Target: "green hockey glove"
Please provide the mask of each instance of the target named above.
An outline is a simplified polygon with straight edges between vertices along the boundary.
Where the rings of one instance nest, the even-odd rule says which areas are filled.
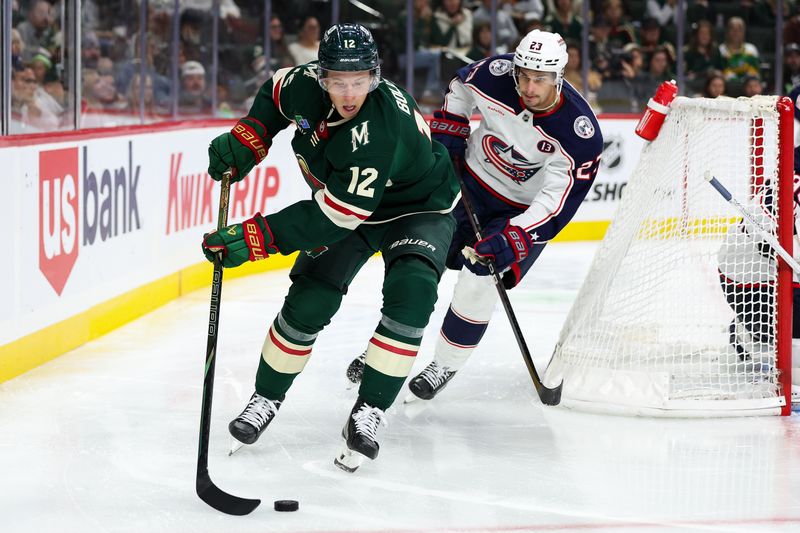
[[[266,157],[271,141],[267,133],[266,127],[259,121],[251,117],[244,117],[237,122],[230,132],[224,133],[212,140],[208,150],[209,154],[209,162],[208,173],[215,181],[220,181],[224,172],[229,168],[233,169],[231,182],[240,181],[259,163]]]
[[[274,242],[274,236],[265,219],[259,212],[254,217],[238,224],[234,224],[220,230],[206,233],[202,244],[203,253],[210,262],[214,262],[218,253],[222,251],[222,265],[227,268],[239,266],[245,262],[265,259],[271,254],[280,253]]]

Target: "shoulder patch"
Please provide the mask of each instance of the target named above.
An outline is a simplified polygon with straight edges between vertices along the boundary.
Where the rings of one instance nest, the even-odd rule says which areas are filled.
[[[578,136],[582,138],[587,139],[591,138],[595,134],[595,130],[594,126],[588,117],[584,115],[582,115],[575,119],[573,126],[574,131]]]
[[[489,70],[492,74],[496,76],[500,76],[506,74],[511,70],[512,66],[512,62],[508,60],[504,59],[496,59],[489,64]]]

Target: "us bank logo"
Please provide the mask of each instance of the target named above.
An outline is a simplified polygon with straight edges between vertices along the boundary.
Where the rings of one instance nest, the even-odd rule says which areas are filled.
[[[57,294],[61,295],[75,266],[81,247],[95,246],[123,234],[138,230],[142,227],[139,212],[138,189],[141,167],[134,162],[132,143],[128,141],[128,149],[122,165],[107,167],[93,164],[91,152],[87,146],[44,151],[39,152],[39,192],[38,196],[39,214],[39,269]]]
[[[56,150],[39,152],[39,268],[54,290],[60,295],[70,275],[78,255],[78,147]]]

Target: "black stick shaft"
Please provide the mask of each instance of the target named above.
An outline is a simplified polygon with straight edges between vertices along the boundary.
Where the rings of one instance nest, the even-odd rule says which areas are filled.
[[[213,392],[223,274],[223,269],[220,252],[214,262],[207,344],[201,413],[196,482],[196,491],[199,497],[212,507],[227,514],[238,515],[249,514],[260,504],[260,500],[241,498],[227,493],[218,488],[211,480],[208,470],[208,459]],[[222,176],[217,228],[218,232],[227,226],[231,172],[225,172]]]
[[[208,445],[210,433],[210,418],[213,396],[213,390],[220,309],[223,273],[221,258],[217,257],[214,262],[207,344],[201,415],[200,444],[198,458],[198,472],[208,472]],[[225,173],[222,178],[218,216],[217,231],[221,230],[227,226],[230,185],[230,173]]]
[[[500,299],[509,321],[516,340],[538,395],[543,404],[550,405],[559,405],[563,382],[554,388],[548,388],[543,384],[533,363],[531,355],[512,307],[500,275],[496,270],[493,261],[487,260],[487,267],[493,278]],[[456,174],[461,190],[463,204],[477,241],[482,239],[481,226],[477,215],[472,206],[470,197],[462,177],[462,163],[457,161],[455,165]]]

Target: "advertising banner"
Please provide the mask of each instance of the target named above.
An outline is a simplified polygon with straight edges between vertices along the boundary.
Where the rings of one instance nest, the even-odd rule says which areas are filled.
[[[94,135],[61,136],[59,142],[25,143],[0,148],[0,164],[10,185],[1,200],[0,225],[5,230],[4,244],[12,259],[0,263],[0,290],[7,305],[0,307],[0,346],[72,316],[105,301],[203,261],[200,245],[203,233],[215,227],[220,186],[207,175],[207,147],[211,139],[228,128],[219,126],[172,129],[155,127],[123,134],[118,129]],[[266,160],[232,188],[229,222],[241,221],[257,212],[270,213],[311,196],[290,145],[292,129],[277,135]],[[574,221],[609,221],[636,164],[643,141],[634,135],[635,119],[600,121],[606,145],[598,178]]]

